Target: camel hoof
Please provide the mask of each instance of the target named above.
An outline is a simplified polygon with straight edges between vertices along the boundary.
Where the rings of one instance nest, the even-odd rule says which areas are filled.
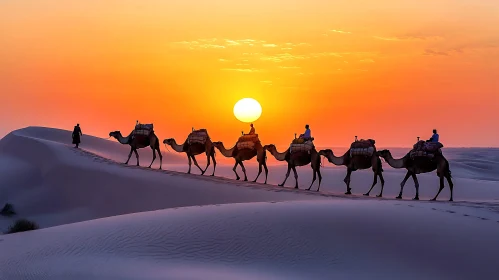
[[[402,199],[402,195],[401,197],[400,195],[395,198],[397,199]]]
[[[236,178],[236,180],[240,180],[240,178]]]
[[[429,201],[436,201],[436,198],[434,198]]]
[[[364,193],[366,194],[362,194],[365,196],[369,196],[369,193]]]
[[[299,189],[299,187],[297,186],[295,186],[294,189]]]
[[[419,197],[414,197],[413,200],[419,200]]]
[[[285,184],[280,184],[277,186],[283,187],[284,185]]]
[[[383,196],[381,195],[376,195],[376,197],[381,198]]]
[[[449,199],[449,202],[453,202],[453,199]]]
[[[345,195],[349,195],[353,194],[349,191],[345,192]]]
[[[213,176],[214,176],[214,174],[210,175]]]

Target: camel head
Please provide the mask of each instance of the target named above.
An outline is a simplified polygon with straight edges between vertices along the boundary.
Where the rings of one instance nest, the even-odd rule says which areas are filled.
[[[320,150],[318,154],[320,155],[318,156],[326,156],[326,157],[330,155],[333,155],[333,151],[330,149],[326,149],[324,150]]]
[[[390,151],[385,149],[386,150],[381,150],[376,152],[376,156],[381,157],[384,159],[385,159],[390,156],[391,156],[391,152]]]
[[[163,144],[172,145],[176,142],[175,141],[174,138],[170,138],[168,139],[164,139]]]
[[[119,137],[121,134],[121,132],[119,131],[114,131],[109,133],[109,137],[119,138]]]

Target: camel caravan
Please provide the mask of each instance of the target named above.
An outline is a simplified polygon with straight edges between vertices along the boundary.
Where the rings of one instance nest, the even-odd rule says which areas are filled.
[[[435,129],[433,136],[428,140],[418,140],[404,157],[395,160],[389,150],[377,151],[374,139],[359,139],[356,135],[347,152],[340,156],[336,156],[331,149],[316,150],[308,124],[304,134],[294,138],[287,149],[283,152],[279,152],[274,144],[262,145],[251,123],[251,131],[247,134],[242,133],[233,147],[228,150],[222,142],[212,142],[207,130],[205,129],[192,130],[183,144],[178,144],[174,138],[165,139],[163,143],[179,153],[186,153],[188,160],[188,174],[190,174],[192,163],[199,169],[203,176],[213,160],[213,171],[211,176],[215,176],[216,166],[216,148],[224,157],[233,158],[235,162],[233,169],[237,180],[241,179],[236,169],[240,165],[244,176],[244,181],[248,181],[246,170],[243,162],[255,158],[259,166],[259,171],[253,182],[257,181],[261,174],[263,169],[265,173],[264,185],[268,179],[267,150],[277,161],[286,161],[288,167],[283,181],[279,186],[284,186],[292,170],[295,178],[295,189],[298,189],[298,175],[296,167],[311,165],[313,176],[312,182],[306,190],[310,190],[318,177],[318,183],[317,192],[320,188],[322,179],[321,170],[321,156],[334,165],[346,167],[347,171],[343,181],[346,185],[346,195],[352,194],[352,189],[350,185],[352,172],[359,170],[372,169],[373,173],[373,182],[368,192],[362,195],[369,196],[379,179],[381,185],[380,192],[376,197],[383,197],[384,181],[383,174],[382,159],[392,167],[397,169],[404,168],[408,171],[400,184],[400,192],[396,199],[402,199],[403,189],[407,180],[411,177],[415,184],[416,194],[413,200],[419,200],[419,183],[417,178],[418,174],[436,171],[440,181],[440,186],[438,192],[432,200],[436,200],[444,187],[444,178],[448,182],[450,190],[450,201],[453,201],[453,183],[449,163],[442,153],[443,146],[438,140],[438,135]],[[150,169],[155,160],[157,151],[160,159],[160,170],[162,166],[162,155],[160,150],[158,137],[154,133],[153,124],[141,124],[137,123],[134,130],[126,137],[122,136],[120,130],[109,133],[109,137],[114,137],[120,143],[131,147],[126,163],[127,165],[133,152],[135,153],[137,161],[139,167],[139,158],[138,149],[149,147],[153,150],[153,159],[149,167]],[[199,166],[195,156],[205,154],[208,159],[204,169]]]

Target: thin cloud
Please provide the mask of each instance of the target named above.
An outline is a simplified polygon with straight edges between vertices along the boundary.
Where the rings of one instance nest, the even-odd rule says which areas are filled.
[[[438,36],[433,36],[415,35],[404,35],[400,36],[394,36],[390,37],[378,36],[373,36],[371,37],[378,40],[389,41],[434,41],[443,39],[442,37]]]
[[[253,68],[223,68],[220,70],[227,71],[244,72],[248,73],[261,72],[261,70]]]
[[[436,56],[449,56],[449,53],[447,52],[437,51],[430,49],[426,49],[423,54],[423,55]]]

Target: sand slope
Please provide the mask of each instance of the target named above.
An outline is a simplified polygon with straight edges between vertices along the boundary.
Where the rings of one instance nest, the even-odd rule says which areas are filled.
[[[181,208],[120,216],[1,237],[0,248],[4,254],[0,257],[1,279],[298,279],[493,279],[498,271],[496,258],[498,222],[474,219],[448,212],[434,211],[427,204],[368,201],[343,201],[251,203]]]
[[[271,185],[281,181],[286,168],[269,158],[270,170],[269,185],[235,181],[230,165],[220,164],[216,177],[187,175],[184,155],[166,154],[164,167],[174,171],[162,171],[122,165],[129,148],[112,141],[86,136],[81,151],[67,144],[71,132],[47,128],[31,127],[15,131],[0,140],[0,204],[12,202],[21,216],[39,222],[43,230],[0,236],[0,279],[495,279],[499,272],[496,259],[499,231],[499,199],[498,170],[499,154],[496,149],[446,149],[456,183],[455,202],[448,203],[448,187],[444,190],[438,202],[395,200],[404,171],[392,169],[385,164],[385,199],[361,196],[370,186],[373,174],[368,170],[353,173],[354,196],[344,196],[344,169],[326,164],[321,192],[310,192],[291,189],[293,178],[288,179],[287,189]],[[435,174],[420,175],[421,198],[431,198],[437,190]],[[300,168],[300,188],[307,188],[312,176],[309,167]],[[141,164],[148,165],[150,160],[150,149],[142,149]],[[15,218],[0,217],[0,228],[5,229]],[[406,185],[405,198],[410,199],[414,193],[412,183]],[[250,180],[256,175],[256,165],[247,163]],[[400,148],[394,155],[403,155],[405,150]],[[377,185],[372,194],[380,192]]]

